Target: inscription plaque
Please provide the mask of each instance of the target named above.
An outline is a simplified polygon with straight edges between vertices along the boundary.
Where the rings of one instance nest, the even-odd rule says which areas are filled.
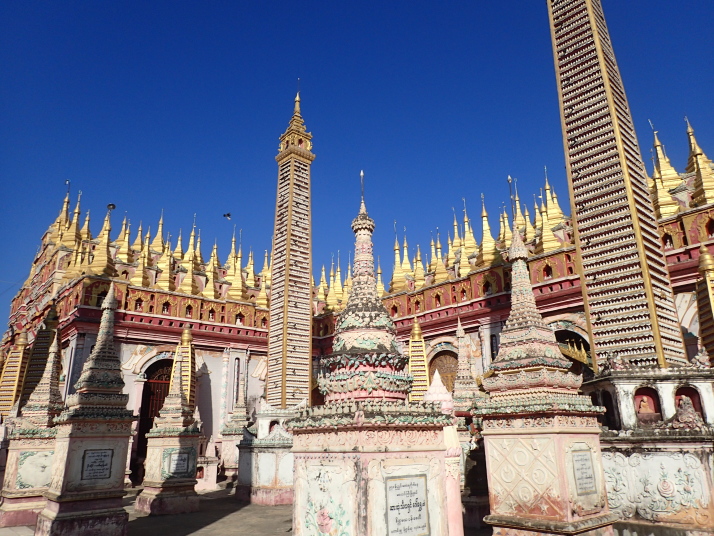
[[[597,493],[596,486],[595,477],[592,459],[592,454],[590,450],[580,450],[572,452],[572,457],[576,491],[576,495],[585,495]]]
[[[175,452],[170,455],[169,464],[169,472],[172,474],[183,474],[189,472],[189,454],[184,452]]]
[[[84,451],[81,480],[109,479],[111,475],[111,471],[113,455],[113,449],[89,449]]]
[[[387,527],[389,536],[430,536],[427,502],[426,475],[417,475],[414,476],[389,477],[385,479],[386,485]]]

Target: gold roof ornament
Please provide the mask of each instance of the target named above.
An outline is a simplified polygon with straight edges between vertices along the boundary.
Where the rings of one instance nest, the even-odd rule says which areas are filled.
[[[331,269],[329,274],[330,278],[330,284],[326,299],[327,306],[334,311],[338,309],[339,303],[336,290],[335,274],[334,263],[334,256],[331,262]]]
[[[682,179],[671,164],[658,137],[658,131],[654,131],[653,162],[654,167],[651,179],[651,195],[657,218],[663,218],[677,214],[680,210],[680,206],[676,199],[668,191],[674,189],[682,183]]]
[[[542,225],[540,239],[536,248],[535,253],[547,253],[559,249],[561,245],[552,230],[552,226],[546,206],[544,202],[541,206],[541,217]]]
[[[509,217],[505,207],[502,214],[502,232],[504,247],[509,247],[512,241],[513,237],[512,230],[511,232]]]
[[[514,190],[515,194],[513,199],[515,207],[514,221],[516,228],[522,231],[526,228],[526,223],[525,218],[521,210],[520,200],[517,187],[517,180],[512,178],[514,185]],[[510,174],[509,177],[510,180]]]
[[[556,225],[564,220],[564,215],[557,201],[557,197],[549,184],[546,170],[545,185],[545,200],[548,219],[551,225]]]
[[[482,202],[482,211],[481,215],[482,219],[482,237],[477,261],[478,267],[484,267],[493,265],[497,259],[497,254],[496,243],[491,233],[487,212],[485,206],[485,199],[483,194],[481,194]]]
[[[425,271],[421,256],[420,247],[417,243],[417,251],[414,262],[414,277],[415,289],[423,287],[425,283]]]
[[[174,249],[173,256],[178,260],[183,260],[184,256],[184,252],[182,242],[182,231],[180,228],[175,251]],[[139,229],[139,233],[141,233],[141,226]]]
[[[150,285],[148,274],[146,268],[151,265],[148,256],[148,239],[145,246],[144,245],[138,253],[135,270],[129,281],[130,285],[146,288]]]
[[[528,205],[523,204],[524,210],[525,231],[524,233],[526,242],[535,238],[536,230],[531,221],[529,212],[527,206]]]
[[[133,244],[132,249],[136,257],[143,247],[143,229],[141,220],[137,231],[137,235]],[[180,243],[180,237],[179,239],[179,245]]]
[[[156,234],[153,241],[150,246],[152,251],[159,253],[163,251],[164,247],[163,236],[163,228],[164,224],[163,217],[163,210],[162,208],[160,219],[158,223],[157,233]]]
[[[75,207],[72,220],[67,222],[67,226],[65,231],[62,236],[61,243],[68,248],[73,249],[77,247],[82,238],[79,227],[79,222],[81,214],[80,203],[82,193],[81,190],[78,194],[77,203]]]
[[[714,165],[699,146],[695,137],[693,128],[686,117],[687,127],[687,132],[689,144],[689,155],[686,170],[687,173],[696,173],[694,184],[694,189],[691,206],[702,206],[714,202]]]
[[[156,279],[156,287],[164,290],[171,291],[175,291],[175,280],[173,268],[173,259],[172,257],[170,241],[167,239],[164,243],[163,253],[157,260],[156,265],[158,272]]]
[[[198,230],[198,235],[196,243],[195,260],[197,264],[197,269],[201,269],[201,267],[205,264],[201,249],[201,229]]]
[[[256,298],[256,306],[264,308],[268,308],[269,304],[268,296],[267,291],[267,268],[264,267],[264,269],[261,273],[260,289],[258,294]]]
[[[252,249],[249,252],[248,262],[246,268],[246,276],[245,283],[248,288],[255,288],[256,286],[254,267],[254,261]]]
[[[341,272],[340,254],[338,250],[338,257],[337,268],[335,278],[335,297],[339,304],[340,309],[343,308],[346,303],[346,298],[344,294],[343,284]]]
[[[451,267],[455,264],[456,255],[455,254],[454,242],[451,237],[450,231],[447,231],[447,242],[448,250],[445,265],[447,269]]]
[[[436,259],[434,273],[434,283],[440,283],[448,280],[448,272],[446,268],[442,254],[442,246],[440,240],[440,233],[437,227],[436,254]]]
[[[122,225],[122,229],[116,242],[117,248],[115,255],[115,259],[124,263],[129,264],[133,262],[133,256],[131,251],[130,238],[130,224],[125,215]]]
[[[412,268],[409,258],[407,241],[406,232],[406,228],[403,243],[402,271],[403,271],[405,275],[413,275]]]
[[[384,285],[382,281],[382,272],[381,265],[378,257],[377,279],[377,294],[379,298],[383,297],[386,293],[386,291]]]
[[[93,258],[88,270],[88,272],[97,275],[105,275],[111,277],[116,275],[113,258],[110,252],[111,236],[110,238],[111,228],[111,211],[116,207],[112,204],[109,204],[102,229],[98,237],[98,243],[93,251]]]
[[[428,272],[433,273],[436,268],[436,260],[437,260],[436,256],[435,243],[432,235],[430,243],[430,261],[427,268]]]
[[[65,231],[69,224],[70,217],[69,212],[70,196],[69,189],[63,201],[63,205],[58,216],[52,226],[53,228],[51,235],[51,240],[56,242],[61,239]]]
[[[406,287],[405,275],[402,269],[402,265],[398,238],[395,230],[394,255],[394,265],[392,277],[390,284],[389,291],[391,293],[398,292],[404,290]]]
[[[317,291],[317,298],[318,302],[326,302],[326,297],[325,290],[327,286],[326,273],[325,269],[325,265],[323,263],[322,267],[320,283],[319,283]]]
[[[92,236],[90,228],[90,212],[91,211],[87,210],[85,217],[84,223],[82,228],[80,231],[80,241],[88,242],[92,240]]]

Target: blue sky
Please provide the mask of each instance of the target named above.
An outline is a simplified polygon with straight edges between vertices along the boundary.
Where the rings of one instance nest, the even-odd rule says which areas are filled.
[[[464,196],[479,239],[480,193],[485,192],[493,229],[498,227],[496,211],[508,199],[507,174],[518,177],[521,198],[530,202],[543,183],[543,165],[566,208],[564,163],[546,2],[227,2],[5,2],[0,5],[0,246],[5,256],[0,268],[0,316],[7,316],[9,301],[26,277],[42,233],[57,215],[69,178],[73,196],[82,189],[82,208],[92,210],[92,233],[98,233],[107,203],[115,203],[114,236],[126,211],[135,231],[140,220],[154,228],[163,207],[167,232],[188,231],[195,212],[206,256],[216,237],[222,261],[228,252],[233,224],[242,229],[244,252],[253,247],[260,267],[264,250],[270,247],[275,201],[277,140],[290,119],[297,78],[301,77],[302,115],[314,137],[313,192],[314,272],[341,249],[344,269],[354,241],[349,225],[358,208],[360,168],[365,170],[367,207],[377,223],[375,246],[387,279],[391,273],[395,218],[401,239],[405,225],[410,246],[427,249],[431,233],[440,227],[444,244],[454,206],[461,217]],[[652,119],[675,166],[682,171],[688,155],[683,117],[688,114],[704,151],[714,158],[714,33],[714,4],[710,1],[604,0],[606,15],[648,170],[651,134],[647,120]],[[221,216],[232,212],[231,223]]]

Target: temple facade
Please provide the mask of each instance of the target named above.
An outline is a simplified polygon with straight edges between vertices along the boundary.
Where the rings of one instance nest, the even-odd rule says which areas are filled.
[[[605,412],[592,412],[601,429],[602,464],[612,511],[623,518],[697,526],[713,522],[711,469],[714,414],[714,165],[697,142],[692,124],[683,125],[681,143],[689,144],[688,162],[670,162],[661,139],[671,140],[671,133],[653,133],[653,171],[646,173],[599,0],[548,3],[571,200],[561,199],[545,178],[540,202],[523,203],[517,188],[513,213],[488,214],[483,203],[479,227],[464,210],[446,236],[409,245],[406,236],[395,239],[393,266],[388,281],[378,265],[373,290],[388,315],[395,354],[404,359],[413,381],[400,399],[423,400],[432,381],[454,395],[456,426],[462,450],[460,487],[476,508],[488,505],[479,417],[472,412],[473,402],[491,381],[504,327],[511,312],[512,261],[506,253],[517,239],[522,276],[529,279],[540,324],[555,337],[548,343],[583,381],[580,391]],[[131,486],[144,483],[150,434],[175,378],[191,378],[185,395],[195,413],[183,415],[197,435],[196,489],[212,489],[241,479],[240,443],[249,450],[290,449],[292,439],[284,426],[289,408],[337,403],[342,397],[339,385],[324,386],[324,358],[339,352],[339,338],[358,275],[358,251],[343,277],[339,260],[314,283],[310,233],[310,183],[312,144],[297,97],[287,131],[280,137],[275,227],[271,253],[266,250],[261,270],[234,237],[227,258],[221,259],[217,244],[204,258],[200,230],[193,224],[185,250],[181,231],[173,243],[162,215],[154,233],[124,219],[118,232],[113,232],[111,206],[96,236],[78,197],[72,210],[69,192],[42,238],[28,277],[12,301],[8,328],[0,343],[0,409],[3,455],[7,455],[13,425],[42,379],[50,354],[62,362],[57,388],[64,401],[70,398],[99,337],[103,301],[111,290],[116,299],[112,338],[120,362],[128,410],[135,416],[126,467]],[[637,488],[636,463],[670,495],[670,474],[688,475],[690,493],[676,497],[681,507],[662,513],[648,490]],[[190,330],[191,371],[179,372],[174,362],[185,331]],[[652,462],[635,458],[639,449],[650,449]],[[479,195],[466,189],[457,195]],[[280,474],[290,473],[287,461]]]

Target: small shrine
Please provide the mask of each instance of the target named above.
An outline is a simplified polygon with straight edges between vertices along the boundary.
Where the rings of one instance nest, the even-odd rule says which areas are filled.
[[[101,305],[102,313],[97,341],[82,369],[81,375],[75,385],[76,392],[67,398],[65,407],[56,420],[56,439],[49,487],[45,494],[47,499],[45,507],[39,515],[35,534],[39,536],[86,534],[101,534],[105,536],[125,536],[129,517],[122,504],[127,453],[132,423],[136,417],[126,408],[129,395],[123,394],[124,382],[122,376],[120,359],[114,344],[114,313],[117,306],[115,288],[112,283]]]
[[[592,404],[590,398],[577,394],[583,377],[570,371],[571,362],[562,356],[553,331],[544,323],[536,305],[527,265],[528,252],[516,227],[509,253],[512,269],[511,311],[501,336],[501,347],[482,384],[490,397],[476,399],[473,414],[482,418],[487,467],[491,514],[484,521],[494,526],[494,536],[582,534],[597,536],[613,534],[612,524],[618,517],[609,512],[599,439],[600,429],[597,418],[604,410]]]
[[[395,326],[377,293],[371,237],[376,224],[369,216],[363,199],[357,216],[351,224],[356,237],[352,291],[336,326],[332,353],[322,359],[318,385],[325,398],[325,405],[303,409],[287,426],[293,432],[294,487],[293,534],[300,535],[321,533],[377,535],[430,534],[434,536],[463,535],[459,489],[458,457],[460,450],[453,422],[453,401],[442,401],[435,381],[432,391],[433,401],[407,402],[413,378],[405,371],[409,358],[400,351],[395,336]]]
[[[27,525],[35,524],[39,513],[45,506],[46,501],[44,495],[50,481],[56,431],[53,419],[60,414],[63,408],[63,403],[59,388],[59,380],[61,368],[61,354],[56,330],[57,324],[54,306],[46,317],[44,329],[52,330],[51,344],[42,375],[30,395],[25,405],[20,409],[20,400],[16,404],[17,417],[10,419],[8,457],[2,492],[2,503],[0,507],[0,527]]]
[[[193,512],[199,510],[199,499],[195,489],[196,485],[196,472],[200,438],[200,430],[194,417],[195,407],[195,357],[191,330],[187,328],[183,331],[180,343],[176,350],[173,363],[169,392],[151,431],[147,435],[148,440],[146,470],[143,484],[144,488],[136,500],[135,510],[151,514],[171,514]]]

